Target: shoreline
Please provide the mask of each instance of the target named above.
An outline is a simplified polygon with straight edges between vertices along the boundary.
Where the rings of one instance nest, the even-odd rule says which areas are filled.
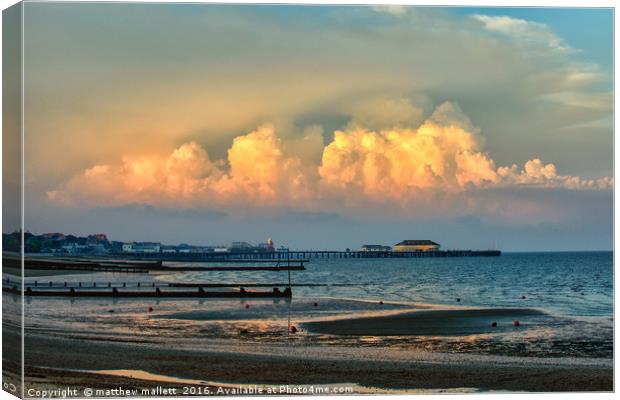
[[[27,299],[29,312],[26,317],[25,354],[26,388],[87,387],[113,388],[120,386],[134,388],[199,386],[207,388],[265,386],[350,386],[358,394],[501,392],[613,391],[613,338],[609,338],[610,323],[606,317],[579,320],[550,313],[543,308],[528,307],[528,302],[518,301],[519,306],[493,307],[348,298],[346,291],[335,297],[300,296],[291,301],[263,300],[165,300],[157,301],[92,299],[71,301]],[[19,369],[9,361],[21,359],[19,328],[5,326],[4,354],[5,374]],[[298,330],[290,334],[291,323]],[[10,313],[5,315],[5,322],[10,321]]]
[[[225,350],[226,346],[213,347],[206,344],[204,349],[195,349],[163,347],[156,343],[136,343],[64,338],[62,336],[26,330],[26,386],[58,385],[65,383],[86,387],[103,382],[89,375],[92,371],[109,370],[136,370],[186,380],[200,380],[209,383],[224,382],[228,385],[323,385],[349,383],[382,391],[448,390],[467,388],[485,391],[613,391],[613,359],[541,359],[498,356],[472,356],[436,353],[424,354],[418,352],[418,357],[407,358],[404,353],[402,359],[386,361],[381,358],[382,349],[349,349],[336,347],[276,346],[281,350],[272,354],[257,354],[253,346]],[[4,348],[6,358],[19,355],[11,344],[20,339],[18,334],[8,331]],[[137,385],[136,379],[122,376],[106,376],[106,385]],[[41,377],[48,368],[54,368],[57,372]],[[75,372],[76,368],[90,372]]]

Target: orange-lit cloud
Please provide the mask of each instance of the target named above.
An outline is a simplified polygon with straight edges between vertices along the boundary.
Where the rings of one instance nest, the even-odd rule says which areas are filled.
[[[300,198],[308,193],[306,174],[298,157],[285,155],[281,141],[275,134],[273,126],[265,125],[250,133],[235,138],[228,152],[227,162],[222,160],[212,161],[205,149],[195,142],[186,143],[173,150],[169,156],[124,156],[119,165],[97,165],[72,178],[61,190],[48,191],[48,199],[66,204],[115,205],[139,202],[163,205],[229,205],[249,203],[269,205],[279,202],[283,194],[288,199]]]
[[[482,149],[483,141],[477,130],[457,106],[451,103],[444,103],[417,129],[394,129],[379,131],[371,131],[361,128],[335,132],[334,140],[324,149],[320,173],[323,183],[345,190],[358,187],[367,195],[375,199],[387,198],[406,199],[418,194],[419,190],[460,191],[475,188],[518,185],[529,186],[562,187],[573,189],[595,188],[599,189],[610,188],[613,183],[612,179],[585,180],[578,177],[558,175],[554,164],[544,164],[539,158],[527,161],[521,171],[516,165],[496,168],[495,163]]]
[[[498,169],[497,173],[504,184],[531,186],[538,186],[574,189],[609,189],[613,188],[613,178],[609,177],[605,177],[597,179],[585,179],[575,176],[565,176],[557,174],[556,167],[553,163],[546,164],[539,159],[533,159],[526,162],[523,169],[519,171],[516,163],[509,167],[502,167]]]
[[[607,177],[596,180],[558,174],[555,165],[536,158],[527,161],[521,170],[517,165],[496,167],[494,160],[484,150],[484,141],[478,130],[455,103],[442,103],[418,128],[400,127],[378,130],[369,129],[354,121],[344,130],[335,132],[332,141],[324,147],[319,165],[304,154],[304,145],[315,146],[321,141],[319,131],[311,128],[301,140],[279,138],[273,125],[264,125],[247,134],[236,137],[228,151],[226,160],[211,160],[207,150],[194,141],[183,144],[167,155],[126,155],[117,163],[94,165],[71,179],[62,187],[48,192],[48,199],[66,204],[115,205],[141,202],[166,206],[283,206],[295,208],[321,207],[321,201],[337,199],[378,202],[387,201],[406,204],[433,193],[455,194],[464,191],[498,187],[531,186],[577,189],[607,189],[613,187],[613,180]]]
[[[323,181],[328,185],[345,189],[352,186],[358,186],[368,195],[378,199],[384,196],[397,198],[405,196],[413,190],[426,189],[453,191],[467,188],[471,186],[481,187],[498,182],[498,178],[493,161],[481,151],[481,140],[469,120],[458,107],[450,103],[443,103],[418,129],[402,128],[379,131],[371,131],[360,128],[344,131],[337,131],[333,141],[324,150],[320,173]]]

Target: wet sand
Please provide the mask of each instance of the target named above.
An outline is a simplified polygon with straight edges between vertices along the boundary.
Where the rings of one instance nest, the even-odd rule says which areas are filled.
[[[323,347],[311,349],[283,344],[278,346],[279,352],[261,354],[246,348],[230,347],[226,350],[208,346],[190,349],[147,343],[117,342],[95,339],[72,339],[58,332],[53,334],[27,330],[25,356],[27,380],[26,387],[65,384],[75,387],[110,386],[125,384],[145,385],[127,377],[107,376],[102,380],[80,371],[129,369],[146,371],[154,374],[230,384],[274,384],[307,385],[352,383],[371,388],[416,390],[425,389],[472,388],[491,391],[613,391],[613,361],[606,359],[554,360],[483,356],[471,357],[455,354],[426,358],[419,352],[417,357],[385,361],[381,351],[361,353],[360,349]],[[5,358],[18,357],[17,344],[19,340],[18,331],[5,331],[3,347]],[[53,374],[46,368],[54,368]]]
[[[400,313],[391,315],[340,319],[336,319],[304,323],[303,325],[309,332],[336,335],[375,336],[417,336],[421,335],[444,336],[456,336],[489,333],[518,329],[526,329],[527,325],[515,327],[514,322],[530,317],[544,315],[544,313],[534,309],[517,308],[519,309],[466,309],[444,310],[428,310]],[[493,322],[497,326],[492,326]]]
[[[146,395],[148,393],[154,396],[187,395],[200,396],[200,393],[183,393],[184,388],[188,385],[181,382],[172,382],[165,380],[132,378],[110,374],[103,374],[90,372],[49,368],[29,367],[27,370],[28,376],[26,380],[26,397],[41,397],[42,391],[48,391],[46,397],[60,398],[65,397],[84,397],[84,389],[88,388],[95,390],[99,389],[105,391],[122,388],[125,392],[131,392],[133,397]],[[4,373],[6,381],[19,381],[19,375],[10,371]],[[219,387],[210,385],[201,385],[203,392],[207,390],[212,394],[216,394]],[[65,395],[61,393],[52,393],[56,390],[73,391]],[[118,393],[112,393],[113,397],[127,397]],[[19,386],[15,393],[21,393],[21,386]]]

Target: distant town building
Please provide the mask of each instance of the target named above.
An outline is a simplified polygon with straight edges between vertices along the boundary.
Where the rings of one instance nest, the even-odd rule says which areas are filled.
[[[150,242],[141,242],[139,243],[134,243],[133,247],[133,251],[135,252],[144,253],[159,253],[161,250],[161,245],[160,243]]]
[[[95,254],[104,254],[108,252],[108,250],[104,244],[102,243],[98,243],[96,244],[90,244],[88,245],[88,249],[92,251]]]
[[[177,252],[180,253],[184,254],[191,253],[192,251],[192,246],[189,246],[191,245],[184,243],[179,244],[181,245],[175,246]]]
[[[108,242],[108,239],[106,234],[102,233],[97,233],[99,234],[95,234],[89,235],[87,239],[90,241],[99,242]]]
[[[61,251],[70,254],[82,254],[92,252],[94,251],[93,247],[85,245],[81,245],[77,243],[72,243],[61,246]]]
[[[63,245],[61,248],[64,252],[72,254],[77,252],[77,246],[79,246],[75,243],[70,243],[72,244]]]
[[[47,240],[60,241],[64,241],[65,239],[65,235],[61,233],[46,233],[41,235],[42,238]]]
[[[214,248],[211,246],[196,246],[195,248],[194,246],[194,251],[198,253],[208,253],[213,252]]]
[[[176,246],[166,245],[162,245],[161,248],[161,252],[167,254],[171,254],[177,253],[177,248]]]
[[[176,252],[184,254],[192,253],[196,254],[213,252],[213,246],[199,246],[191,245],[183,243],[177,246],[167,246],[162,246],[162,252],[173,253],[171,252]],[[164,247],[167,249],[164,251]]]
[[[128,242],[130,243],[123,243],[122,248],[122,252],[128,253],[133,251],[133,242]]]
[[[248,252],[253,250],[255,248],[250,243],[242,241],[236,241],[231,244],[230,248],[229,248],[231,252]]]
[[[132,242],[130,243],[124,243],[122,249],[123,252],[130,253],[157,253],[161,252],[161,244],[154,242]]]
[[[281,247],[276,250],[274,242],[270,237],[263,243],[255,245],[242,241],[235,241],[229,246],[193,245],[182,243],[178,245],[164,245],[158,242],[113,241],[109,239],[105,233],[97,233],[84,236],[78,236],[56,232],[51,232],[38,235],[28,232],[24,232],[23,237],[24,249],[26,253],[78,255],[133,254],[185,254],[228,253],[232,252],[249,253],[288,252],[289,248]],[[21,231],[10,234],[3,234],[2,238],[5,251],[20,252]]]
[[[112,241],[111,244],[110,251],[113,253],[117,253],[122,252],[122,248],[124,243],[119,241]]]
[[[260,251],[261,252],[271,252],[275,251],[273,240],[270,238],[264,243],[260,243],[256,246],[256,250]]]
[[[439,244],[430,240],[405,240],[393,246],[393,251],[398,252],[405,252],[428,251],[435,251],[439,250],[440,246]]]
[[[366,244],[361,247],[361,251],[364,252],[385,252],[390,251],[393,249],[389,246],[373,244]]]

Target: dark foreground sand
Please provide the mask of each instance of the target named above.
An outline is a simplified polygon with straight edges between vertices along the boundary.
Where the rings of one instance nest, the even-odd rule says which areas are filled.
[[[95,392],[88,396],[84,396],[84,389],[102,390],[106,393],[110,392],[110,397],[139,397],[149,395],[161,397],[161,396],[186,395],[199,396],[206,392],[217,395],[220,388],[212,385],[201,385],[203,393],[184,391],[187,386],[181,383],[173,383],[165,381],[148,380],[86,372],[61,370],[50,368],[28,367],[25,397],[53,397],[57,398],[86,397],[98,397]],[[5,382],[19,381],[19,375],[11,371],[3,371],[3,377]],[[21,386],[17,386],[16,394],[21,394]],[[122,388],[123,392],[113,390]],[[53,393],[57,390],[61,392]]]
[[[425,389],[472,388],[494,391],[613,391],[613,369],[610,362],[579,362],[573,365],[569,362],[530,362],[521,360],[497,362],[485,357],[466,361],[456,355],[445,358],[441,362],[416,359],[385,360],[360,357],[332,357],[333,349],[325,347],[323,356],[309,356],[300,349],[291,348],[289,354],[251,354],[232,347],[227,351],[176,349],[171,346],[67,338],[62,336],[27,331],[25,342],[26,387],[64,386],[81,387],[130,385],[138,387],[146,384],[126,377],[102,377],[73,371],[78,370],[104,370],[119,369],[142,370],[157,374],[214,382],[223,382],[233,384],[274,384],[307,385],[351,383],[373,388],[414,390]],[[19,332],[8,329],[3,344],[6,375],[16,371],[18,367],[7,360],[19,358]]]

